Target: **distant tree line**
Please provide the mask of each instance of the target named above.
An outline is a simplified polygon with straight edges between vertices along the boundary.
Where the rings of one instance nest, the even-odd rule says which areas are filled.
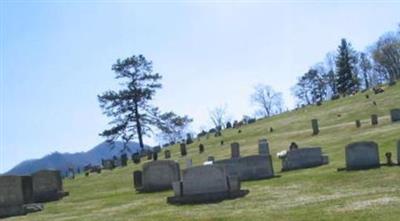
[[[152,62],[147,60],[143,55],[134,55],[123,60],[118,59],[112,67],[121,86],[120,90],[109,90],[97,96],[104,114],[113,119],[108,123],[112,126],[99,134],[104,137],[110,142],[121,140],[125,143],[125,149],[129,141],[137,138],[141,148],[144,148],[143,136],[155,135],[164,143],[175,143],[185,139],[191,142],[192,136],[187,127],[193,120],[188,115],[181,116],[171,111],[163,113],[151,103],[156,93],[162,86],[160,82],[163,76],[153,72]],[[327,53],[324,61],[316,64],[298,78],[296,85],[292,89],[292,93],[297,99],[298,105],[321,104],[324,100],[333,99],[353,94],[361,90],[365,90],[384,83],[393,84],[400,79],[400,25],[398,31],[385,33],[372,45],[362,52],[355,51],[348,40],[342,39],[336,51]],[[215,127],[208,131],[217,132],[225,128],[238,127],[243,124],[255,122],[256,117],[270,117],[283,112],[284,104],[282,93],[275,91],[270,85],[260,84],[255,87],[250,97],[251,103],[255,108],[254,118],[244,115],[242,120],[231,121],[228,115],[226,105],[217,107],[209,112],[211,122]],[[200,134],[204,135],[206,133],[204,129]]]
[[[339,98],[339,97],[353,94],[361,90],[365,90],[378,85],[387,83],[391,85],[400,79],[400,26],[398,32],[388,32],[383,35],[372,45],[365,52],[358,52],[354,50],[350,42],[343,38],[336,52],[329,52],[326,56],[324,61],[317,64],[312,67],[298,78],[298,81],[292,89],[292,93],[297,99],[299,105],[319,104],[325,100]]]

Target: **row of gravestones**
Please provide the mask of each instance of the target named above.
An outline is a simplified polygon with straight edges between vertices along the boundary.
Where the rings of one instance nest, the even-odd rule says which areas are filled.
[[[212,162],[212,164],[191,167],[191,162],[187,164],[187,168],[183,170],[181,175],[179,164],[171,160],[164,160],[148,162],[143,165],[142,171],[136,170],[133,174],[134,186],[137,191],[142,192],[151,192],[164,190],[173,188],[174,192],[174,196],[167,198],[167,202],[172,204],[201,203],[220,201],[226,199],[240,197],[246,195],[249,191],[240,189],[240,181],[266,179],[275,177],[272,161],[269,149],[269,145],[266,139],[261,139],[259,142],[259,152],[257,155],[245,156],[240,156],[240,147],[238,143],[231,143],[231,158],[215,161],[213,156],[208,158],[208,162]],[[319,166],[328,163],[326,156],[322,155],[321,147],[315,148],[304,148],[288,151],[289,155],[282,161],[283,171]],[[181,145],[181,154],[186,152],[185,146]]]
[[[390,114],[391,122],[395,123],[396,122],[400,122],[400,109],[392,109],[390,112]],[[313,135],[316,135],[320,133],[319,128],[318,119],[312,119],[311,122],[313,133]],[[378,125],[378,115],[374,114],[372,115],[371,116],[371,125],[374,126]],[[361,122],[360,120],[356,120],[355,123],[357,128],[361,127]]]
[[[140,192],[151,192],[164,190],[173,188],[174,196],[168,197],[167,202],[173,204],[202,203],[220,201],[226,199],[240,197],[245,195],[250,191],[246,190],[241,190],[240,181],[272,178],[275,177],[271,157],[267,140],[263,139],[259,141],[259,154],[250,156],[240,157],[240,146],[236,143],[231,144],[231,158],[217,161],[213,159],[207,159],[214,162],[210,165],[206,165],[191,167],[184,169],[181,176],[180,168],[177,162],[170,160],[153,161],[145,163],[142,171],[134,171],[133,175],[134,185],[135,189]],[[368,169],[380,166],[378,146],[375,142],[357,142],[347,145],[345,149],[346,159],[346,169],[351,170]],[[282,171],[314,167],[330,163],[328,157],[323,155],[320,147],[298,148],[290,148],[282,159]],[[397,145],[398,164],[400,165],[400,139]]]
[[[115,156],[111,159],[105,159],[107,160],[102,159],[102,168],[108,170],[112,170],[117,167],[123,167],[127,166],[127,163],[128,159],[127,154],[122,154],[119,158]]]
[[[58,200],[69,194],[63,191],[62,177],[60,171],[50,170],[41,170],[29,176],[24,176],[4,175],[0,176],[0,218],[27,214],[27,213],[40,211],[44,208],[41,203]]]

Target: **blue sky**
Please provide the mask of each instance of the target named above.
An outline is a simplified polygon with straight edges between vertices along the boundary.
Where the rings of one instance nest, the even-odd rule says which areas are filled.
[[[143,54],[154,63],[154,70],[163,75],[163,88],[156,97],[155,104],[165,111],[172,110],[180,114],[188,114],[194,118],[193,129],[210,125],[209,111],[217,106],[227,105],[229,114],[235,118],[254,113],[249,97],[255,85],[261,83],[270,85],[276,90],[283,92],[287,107],[292,107],[294,103],[290,90],[299,75],[307,71],[309,67],[322,60],[327,52],[335,50],[341,38],[346,37],[357,50],[363,50],[385,32],[395,30],[400,20],[400,2],[343,3],[320,3],[315,1],[298,3],[259,2],[245,3],[216,3],[212,1],[185,3],[174,2],[164,3],[137,3],[125,1],[120,3],[87,1],[60,2],[42,1],[23,2],[3,1],[1,5],[1,79],[0,172],[4,172],[21,161],[30,158],[38,158],[55,151],[72,152],[87,150],[104,140],[97,134],[107,127],[108,119],[101,114],[96,95],[108,89],[118,87],[110,67],[118,58],[123,58],[136,54]],[[154,142],[148,137],[147,143]]]

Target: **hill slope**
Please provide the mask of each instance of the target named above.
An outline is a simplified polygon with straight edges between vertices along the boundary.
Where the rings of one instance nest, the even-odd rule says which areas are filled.
[[[88,177],[81,176],[74,180],[65,180],[65,188],[71,195],[58,202],[46,204],[43,212],[13,218],[9,220],[179,220],[397,220],[400,215],[400,167],[385,167],[370,170],[350,172],[337,172],[336,169],[345,165],[344,154],[344,146],[352,141],[373,140],[379,144],[381,162],[384,162],[384,153],[388,151],[396,154],[395,143],[400,137],[400,123],[390,123],[388,115],[391,108],[400,107],[400,83],[381,94],[375,95],[369,92],[371,99],[365,99],[365,93],[325,103],[321,106],[312,106],[289,112],[245,126],[240,134],[234,129],[223,130],[223,137],[208,139],[204,138],[189,145],[187,158],[192,158],[194,165],[198,165],[207,159],[208,154],[220,159],[230,157],[230,142],[239,142],[241,146],[241,155],[257,154],[257,143],[260,138],[268,138],[276,173],[282,177],[258,181],[242,182],[242,187],[251,191],[246,197],[234,200],[228,200],[217,204],[174,206],[166,204],[166,197],[173,195],[172,191],[147,194],[138,194],[133,191],[132,171],[142,167],[131,163],[127,167],[92,175]],[[287,149],[291,141],[297,142],[300,147],[309,146],[321,146],[330,159],[330,164],[315,168],[280,173],[280,160],[276,158],[276,152]],[[309,121],[313,118],[319,118],[321,131],[319,136],[311,136],[311,126]],[[181,168],[185,168],[185,158],[179,156],[179,149],[177,145],[170,148],[173,158],[181,163]],[[374,113],[379,114],[379,126],[370,127],[369,116]],[[205,153],[198,154],[198,146],[200,142],[205,144]],[[354,123],[356,119],[362,120],[362,127],[357,129]],[[275,128],[273,133],[268,132],[269,127]],[[225,141],[225,145],[220,145],[221,138]],[[376,100],[377,106],[371,103]]]
[[[101,159],[108,159],[114,156],[120,156],[123,146],[122,142],[115,142],[113,149],[109,143],[104,142],[99,144],[90,150],[86,152],[74,153],[63,153],[55,152],[44,157],[40,159],[23,161],[5,174],[22,175],[26,175],[44,169],[55,169],[59,170],[63,172],[67,171],[69,167],[77,168],[81,168],[88,164],[101,164]],[[138,144],[133,142],[128,145],[131,151],[134,152],[140,148]]]

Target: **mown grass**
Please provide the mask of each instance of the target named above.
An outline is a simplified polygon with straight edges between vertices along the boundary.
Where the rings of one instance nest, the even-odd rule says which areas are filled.
[[[201,164],[210,155],[220,159],[230,157],[230,142],[239,142],[241,146],[241,155],[257,154],[257,143],[259,138],[268,138],[273,156],[274,168],[279,178],[256,181],[242,182],[242,188],[251,190],[246,197],[214,204],[175,206],[166,204],[166,197],[173,195],[172,191],[144,194],[135,193],[133,187],[132,172],[142,166],[130,163],[127,167],[92,175],[88,177],[79,176],[74,180],[64,180],[64,187],[71,195],[59,201],[45,204],[45,211],[20,217],[9,218],[9,220],[175,220],[398,220],[400,216],[400,167],[384,167],[364,171],[336,172],[337,168],[344,167],[344,146],[352,141],[371,140],[379,143],[381,163],[385,161],[384,153],[390,151],[396,156],[396,143],[400,138],[400,123],[390,123],[389,110],[396,107],[400,109],[400,83],[393,87],[387,89],[385,93],[376,95],[370,92],[324,103],[321,107],[312,106],[289,112],[245,126],[241,129],[243,133],[238,133],[236,129],[225,129],[222,137],[197,140],[188,147],[188,157],[180,157],[178,145],[170,148],[173,158],[181,163],[181,169],[185,167],[185,158],[192,158],[195,165]],[[280,160],[275,157],[277,152],[286,149],[293,140],[302,147],[311,146],[321,146],[330,159],[330,164],[320,167],[280,173]],[[311,136],[311,118],[319,118],[321,133],[317,136]],[[379,125],[375,127],[370,126],[369,119],[371,114],[379,114]],[[200,142],[205,144],[205,153],[198,155],[198,146]],[[354,122],[357,118],[362,121],[362,128],[356,128]],[[269,132],[270,127],[274,127],[274,133]],[[370,99],[365,99],[366,93],[370,95]],[[220,145],[220,140],[224,140],[224,145]],[[158,157],[163,160],[163,153]],[[376,101],[377,107],[371,102]]]

